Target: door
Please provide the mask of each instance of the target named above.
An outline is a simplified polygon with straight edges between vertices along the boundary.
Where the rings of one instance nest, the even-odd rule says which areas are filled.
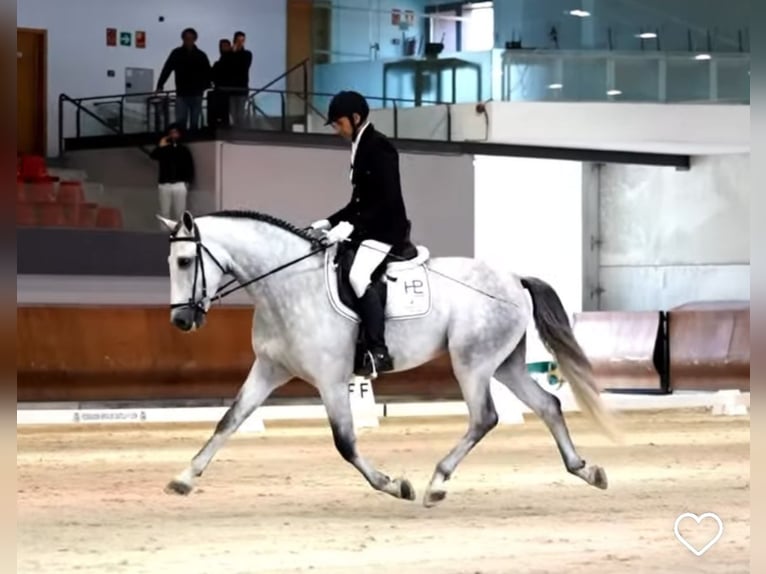
[[[313,92],[313,65],[325,63],[329,60],[328,54],[330,39],[330,24],[331,6],[330,2],[315,0],[287,0],[287,69],[291,68],[307,58],[309,59],[305,80],[303,70],[299,68],[289,74],[286,80],[286,89],[291,92]],[[296,96],[288,98],[287,114],[295,116],[302,116],[304,109],[304,101]]]
[[[46,49],[47,39],[45,30],[27,29],[17,28],[17,147],[18,153],[46,155],[46,104],[47,100],[46,85]]]

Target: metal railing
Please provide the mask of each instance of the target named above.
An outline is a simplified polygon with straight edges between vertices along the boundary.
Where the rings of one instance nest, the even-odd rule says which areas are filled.
[[[172,123],[172,109],[177,96],[173,91],[96,96],[75,99],[63,93],[59,99],[59,143],[60,153],[64,152],[66,139],[78,139],[95,135],[160,134]],[[335,93],[313,92],[306,89],[295,91],[263,87],[249,90],[247,97],[249,114],[247,125],[234,127],[264,131],[319,133],[325,131],[324,124],[327,118],[317,101],[323,100],[329,102]],[[436,100],[367,96],[373,113],[386,111],[390,134],[395,138],[399,138],[403,123],[399,120],[403,109],[419,106],[445,106],[438,119],[433,121],[444,137],[438,138],[444,141],[451,141],[452,122],[451,103]],[[294,115],[289,114],[288,103],[292,98],[300,103],[300,114]],[[74,107],[73,125],[66,122],[66,104]],[[97,110],[111,107],[114,118],[110,121],[102,115]],[[87,133],[86,119],[101,133]],[[135,113],[139,106],[135,100],[143,101],[141,114]],[[269,110],[267,105],[258,99],[267,100],[274,110]],[[126,123],[127,118],[133,118],[133,123],[130,127]],[[207,110],[203,99],[203,117]],[[215,127],[203,124],[200,129]],[[134,100],[128,103],[127,98]]]

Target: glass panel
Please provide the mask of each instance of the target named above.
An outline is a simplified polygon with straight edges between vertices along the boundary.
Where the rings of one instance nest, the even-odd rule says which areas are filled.
[[[682,58],[669,58],[667,62],[666,101],[671,102],[685,102],[706,101],[710,99],[710,64],[709,60],[698,61],[689,56]]]
[[[717,101],[724,103],[750,103],[750,72],[749,61],[745,61],[737,59],[720,58],[716,60],[717,70]]]
[[[650,56],[646,58],[631,57],[615,59],[614,70],[614,83],[611,88],[622,92],[614,97],[619,101],[658,101],[660,84],[659,74],[660,66],[658,57]]]
[[[563,60],[563,85],[560,90],[561,99],[571,101],[605,101],[607,97],[607,58],[592,58],[586,57],[584,58],[567,58]]]
[[[503,69],[504,75],[504,84],[503,99],[509,101],[543,101],[560,99],[560,95],[556,86],[561,86],[562,82],[557,59],[531,56],[514,55],[506,59],[506,63]]]

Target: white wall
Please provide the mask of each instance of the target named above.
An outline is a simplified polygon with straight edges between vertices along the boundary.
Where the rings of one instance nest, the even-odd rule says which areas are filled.
[[[329,215],[350,201],[351,191],[348,175],[351,152],[347,149],[322,149],[267,145],[255,145],[223,143],[220,172],[222,207],[228,209],[252,209],[281,217],[298,225],[307,225],[312,221]],[[412,227],[412,242],[426,244],[433,255],[471,256],[474,250],[473,216],[474,204],[473,158],[469,156],[400,153],[400,168],[404,197]]]
[[[691,171],[631,165],[604,165],[600,171],[599,224],[603,243],[600,255],[600,282],[604,292],[601,297],[601,308],[633,310],[666,309],[689,301],[719,299],[750,299],[750,181],[749,154],[694,158]]]
[[[487,156],[476,156],[474,162],[475,186],[475,256],[519,274],[536,276],[546,281],[557,291],[571,319],[574,313],[582,310],[582,292],[583,288],[582,211],[583,164],[578,162]],[[548,360],[550,355],[541,344],[534,328],[528,330],[528,361]]]
[[[503,102],[490,102],[487,106],[490,122],[489,140],[493,142],[628,151],[693,154],[716,153],[747,153],[750,148],[750,106],[717,104],[701,105],[602,103]],[[476,114],[461,106],[455,114]]]
[[[185,27],[194,27],[199,35],[198,44],[208,55],[212,64],[218,57],[218,42],[220,38],[231,38],[236,30],[243,30],[248,36],[248,47],[254,53],[250,79],[252,87],[262,85],[284,72],[286,67],[286,0],[227,0],[223,5],[209,0],[40,0],[17,0],[17,26],[46,29],[48,33],[48,152],[55,155],[57,148],[58,99],[60,92],[75,97],[121,94],[125,92],[124,68],[129,67],[153,68],[155,84],[169,51],[181,43],[180,34]],[[106,27],[114,27],[121,31],[143,30],[147,33],[146,49],[132,47],[106,47]],[[165,89],[174,89],[172,76]],[[107,77],[107,70],[115,70],[115,77]],[[74,109],[70,107],[69,115],[74,116]],[[163,15],[164,22],[157,21]]]

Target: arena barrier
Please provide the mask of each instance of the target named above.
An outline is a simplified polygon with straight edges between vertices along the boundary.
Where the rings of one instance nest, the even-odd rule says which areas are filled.
[[[636,312],[615,312],[598,311],[575,313],[573,327],[576,337],[592,364],[597,381],[603,390],[626,390],[669,392],[667,358],[666,315],[660,311]]]
[[[168,307],[54,306],[22,306],[17,309],[17,401],[22,402],[70,402],[164,400],[178,401],[234,398],[254,360],[250,337],[253,312],[252,307],[219,306],[212,310],[204,327],[194,333],[184,333],[169,324]],[[376,382],[375,395],[384,398],[404,397],[408,399],[460,399],[461,395],[451,370],[447,355],[406,373],[389,375]],[[319,399],[315,389],[302,381],[296,379],[277,390],[267,404],[278,402],[282,399]]]
[[[712,390],[731,389],[750,391],[750,302],[722,302],[689,303],[670,310],[668,314],[670,349],[670,382],[672,390]]]
[[[216,306],[203,330],[184,334],[170,325],[168,307],[24,306],[17,308],[17,425],[123,422],[213,422],[219,420],[245,378],[254,358],[250,343],[252,307]],[[740,308],[736,313],[717,309],[704,316],[698,310],[680,309],[672,312],[678,319],[670,337],[666,337],[669,313],[577,313],[574,330],[594,365],[600,384],[607,390],[667,390],[667,342],[681,341],[673,368],[679,379],[672,390],[705,389],[702,393],[603,394],[607,407],[627,410],[689,408],[713,408],[714,414],[745,414],[750,397],[738,394],[749,387],[749,314]],[[467,411],[446,355],[419,368],[403,373],[386,375],[374,383],[374,398],[369,392],[353,409],[360,426],[377,426],[377,417],[467,415]],[[313,387],[296,379],[276,391],[252,419],[251,430],[263,430],[263,420],[326,419],[326,414]],[[518,424],[530,410],[495,381],[492,392],[503,424]],[[561,399],[563,411],[579,411],[567,383],[560,387],[547,362],[537,379]],[[701,353],[714,359],[705,363],[703,384],[695,383],[700,367],[692,351],[697,344],[694,332],[703,339],[712,337],[720,342]],[[723,366],[715,367],[715,357],[724,357]],[[530,373],[542,369],[540,365],[530,364]],[[727,326],[714,328],[721,319]]]

